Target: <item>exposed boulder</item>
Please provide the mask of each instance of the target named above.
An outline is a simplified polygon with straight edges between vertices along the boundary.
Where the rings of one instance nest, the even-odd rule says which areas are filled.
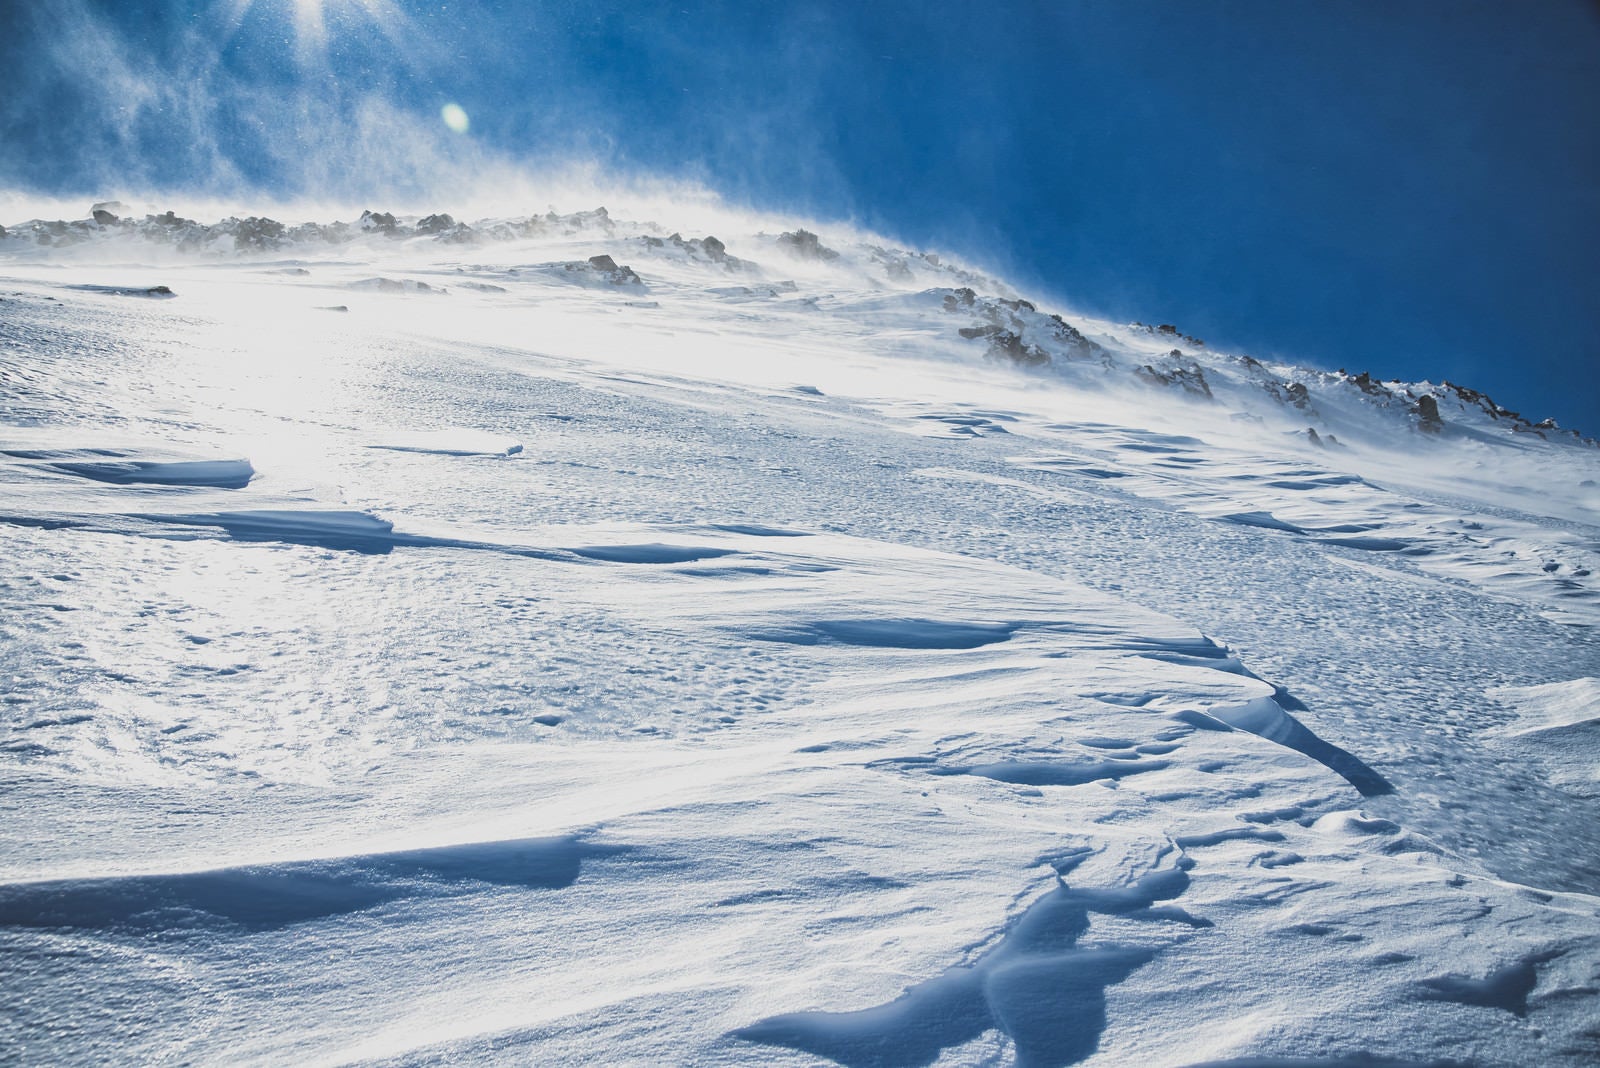
[[[593,209],[573,213],[563,216],[551,211],[542,217],[547,229],[554,230],[570,235],[589,230],[598,230],[611,235],[615,230],[615,225],[604,205]]]
[[[419,220],[415,227],[415,232],[419,235],[435,235],[455,228],[457,224],[453,217],[447,213],[439,213],[429,215]]]
[[[1275,373],[1260,361],[1247,355],[1237,356],[1237,362],[1248,378],[1256,384],[1269,396],[1281,404],[1292,407],[1313,417],[1319,416],[1311,404],[1309,392],[1304,383],[1288,380]]]
[[[1452,395],[1465,406],[1475,407],[1485,413],[1494,421],[1507,420],[1522,426],[1531,426],[1530,422],[1519,413],[1501,406],[1483,392],[1446,381],[1442,384],[1445,392]]]
[[[1370,396],[1381,398],[1389,398],[1393,396],[1393,392],[1380,381],[1372,378],[1365,370],[1350,380],[1364,393]]]
[[[92,216],[95,223],[101,226],[113,226],[119,223],[119,217],[111,212],[97,207],[92,212]]]
[[[915,255],[902,250],[890,249],[877,246],[869,246],[873,261],[881,265],[888,280],[899,284],[914,283],[916,278],[909,261]]]
[[[1109,356],[1101,346],[1085,337],[1079,330],[1069,324],[1058,314],[1051,313],[1047,318],[1051,324],[1049,328],[1052,337],[1062,348],[1063,354],[1072,359],[1096,359],[1108,364]]]
[[[232,229],[236,248],[260,250],[278,248],[282,243],[287,230],[283,223],[264,217],[249,217],[243,220],[231,219],[220,225],[218,229]]]
[[[195,221],[176,216],[175,212],[170,209],[163,213],[147,216],[146,222],[168,229],[178,229],[200,226]]]
[[[350,225],[342,222],[336,222],[325,225],[307,222],[289,229],[284,236],[287,243],[320,242],[335,244],[350,240],[352,233]]]
[[[622,286],[643,284],[641,278],[630,266],[617,264],[611,255],[601,254],[589,258],[586,263],[574,263],[565,265],[568,271],[588,271],[599,275],[612,285]]]
[[[441,295],[448,295],[449,291],[445,287],[411,279],[394,279],[386,277],[376,277],[348,284],[348,288],[374,291],[387,294],[400,294],[415,293]]]
[[[1135,369],[1134,373],[1137,378],[1151,385],[1178,389],[1193,396],[1213,399],[1213,394],[1201,368],[1192,358],[1185,357],[1179,350],[1173,350],[1163,362],[1163,366],[1158,368],[1153,364],[1146,364]]]
[[[665,239],[649,236],[642,239],[648,247],[661,248],[671,245],[686,254],[690,259],[705,261],[732,269],[744,268],[745,262],[728,254],[724,242],[710,235],[700,239],[685,239],[679,232],[675,232]]]
[[[1042,349],[1024,341],[1021,335],[996,324],[985,326],[962,328],[958,331],[962,337],[969,339],[987,338],[989,342],[987,356],[992,359],[1006,360],[1024,366],[1041,366],[1050,362],[1050,355]]]
[[[363,231],[381,233],[388,236],[396,236],[400,227],[394,215],[386,212],[374,212],[370,210],[364,210],[357,224],[358,228]]]
[[[840,253],[821,244],[818,235],[807,230],[801,229],[796,231],[782,233],[778,239],[778,244],[792,254],[802,259],[821,261],[831,261],[838,258]]]
[[[1437,434],[1443,429],[1443,422],[1440,415],[1437,399],[1432,394],[1422,394],[1410,412],[1418,418],[1418,428],[1426,433]]]
[[[139,235],[150,241],[171,245],[181,251],[197,251],[209,248],[217,237],[221,224],[216,228],[206,226],[196,221],[177,216],[171,209],[161,214],[147,216],[143,222],[133,225]]]
[[[1169,323],[1152,326],[1136,321],[1130,324],[1131,328],[1151,334],[1180,339],[1195,348],[1204,348],[1205,344],[1202,340],[1194,336],[1181,332],[1177,327]]]
[[[954,312],[964,308],[973,308],[976,303],[976,292],[970,288],[962,287],[944,295],[942,303],[943,310],[947,312]]]
[[[1056,355],[1071,360],[1094,358],[1109,367],[1109,355],[1058,315],[1040,313],[1034,304],[1026,300],[979,297],[972,288],[963,287],[944,292],[940,303],[946,313],[975,312],[981,320],[978,325],[958,329],[959,335],[970,340],[984,338],[990,341],[988,356],[1029,366],[1048,364]]]
[[[1005,359],[1023,366],[1041,366],[1050,363],[1050,355],[1038,346],[1025,342],[1020,335],[1011,331],[1002,329],[991,335],[988,354],[990,358]]]

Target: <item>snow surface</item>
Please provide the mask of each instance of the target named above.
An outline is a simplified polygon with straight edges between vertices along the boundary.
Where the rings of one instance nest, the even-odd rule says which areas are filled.
[[[0,244],[0,739],[0,1059],[22,1063],[1191,1064],[1593,1064],[1600,1055],[1600,448],[1454,386],[1388,382],[1217,353],[1173,328],[1107,323],[1031,305],[980,272],[844,230],[797,235],[729,214],[711,240],[590,212],[478,223],[373,216],[340,229],[147,222],[9,226]]]

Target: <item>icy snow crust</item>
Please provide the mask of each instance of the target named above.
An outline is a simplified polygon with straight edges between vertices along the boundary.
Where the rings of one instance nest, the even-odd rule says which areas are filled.
[[[1579,436],[1521,419],[1463,387],[1382,382],[1216,353],[1175,329],[1093,321],[1029,303],[983,274],[854,234],[729,225],[702,237],[586,211],[488,224],[373,215],[336,233],[235,223],[180,248],[176,221],[11,226],[0,244],[0,676],[4,682],[0,862],[0,1058],[23,1063],[1190,1064],[1592,1064],[1600,1053],[1600,736],[1596,736],[1600,452]]]

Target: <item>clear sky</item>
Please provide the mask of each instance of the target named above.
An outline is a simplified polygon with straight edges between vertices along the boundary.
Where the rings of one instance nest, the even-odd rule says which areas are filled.
[[[695,179],[740,203],[856,221],[918,245],[962,254],[1085,313],[1171,322],[1218,345],[1388,377],[1449,379],[1486,390],[1507,406],[1600,435],[1600,92],[1600,7],[1580,0],[1318,0],[1143,0],[1052,3],[766,2],[465,0],[0,0],[0,187],[86,198],[132,189],[371,202],[415,194],[437,170],[501,156],[538,168],[589,159],[614,172]],[[453,102],[471,119],[465,135],[445,129],[439,109]]]

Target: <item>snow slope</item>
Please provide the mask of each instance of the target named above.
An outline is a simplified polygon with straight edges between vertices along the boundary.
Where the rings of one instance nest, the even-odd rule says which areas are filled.
[[[818,234],[729,214],[700,238],[595,211],[476,223],[369,213],[354,225],[125,221],[103,207],[99,221],[9,226],[0,241],[0,708],[1,1057],[21,1063],[1194,1064],[1591,1064],[1600,1054],[1600,742],[1596,732],[1600,449],[1578,435],[1522,419],[1462,386],[1394,383],[1217,353],[1176,329],[1094,321],[1037,305],[977,271],[843,230]]]

